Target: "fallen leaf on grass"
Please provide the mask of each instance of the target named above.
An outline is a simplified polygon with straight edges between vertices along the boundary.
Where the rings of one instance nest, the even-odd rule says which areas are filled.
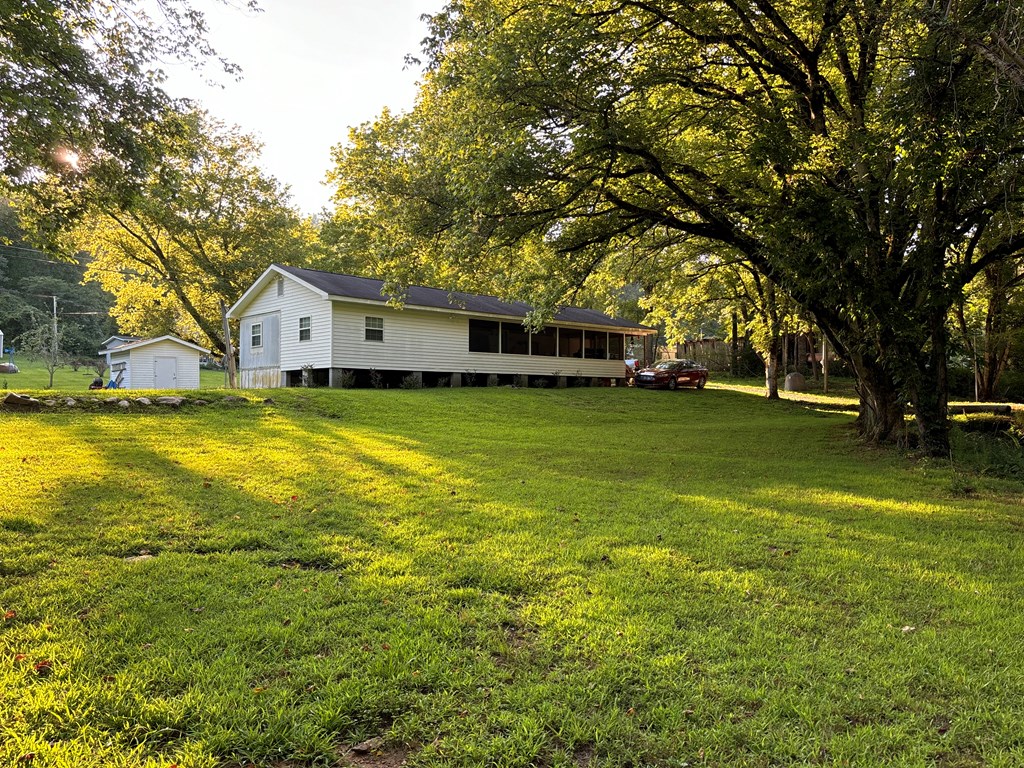
[[[915,631],[916,628],[908,625],[909,626],[903,626],[901,630],[904,634],[909,633]]]
[[[12,609],[5,611],[4,618],[5,622],[6,621],[14,619],[17,615],[16,611]]]
[[[34,664],[33,667],[36,673],[41,676],[46,676],[50,674],[53,666],[51,661],[44,659]]]

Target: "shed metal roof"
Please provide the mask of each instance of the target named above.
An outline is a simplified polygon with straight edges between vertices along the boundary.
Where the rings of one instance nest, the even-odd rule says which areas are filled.
[[[524,302],[507,302],[492,296],[447,291],[442,289],[419,286],[408,286],[403,302],[406,306],[468,312],[479,314],[524,318],[533,308]],[[275,264],[275,268],[298,279],[331,297],[349,298],[386,303],[390,298],[382,294],[384,281],[375,279]],[[612,317],[596,310],[573,307],[563,307],[552,318],[554,322],[614,327],[635,330],[655,330],[629,320]]]
[[[185,341],[172,335],[166,335],[148,339],[136,339],[118,346],[106,347],[97,353],[101,356],[110,353],[121,353],[129,351],[156,343],[166,341],[178,344],[205,354],[209,354],[210,350],[199,346],[193,343]]]

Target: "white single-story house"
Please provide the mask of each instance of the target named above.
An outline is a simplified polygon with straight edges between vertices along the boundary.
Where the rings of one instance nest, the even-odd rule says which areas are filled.
[[[542,329],[532,334],[522,325],[531,307],[521,302],[510,303],[491,297],[410,285],[400,308],[389,303],[380,280],[272,264],[229,310],[228,316],[239,321],[239,366],[241,387],[294,386],[305,382],[323,386],[341,386],[356,383],[395,386],[410,379],[424,384],[477,385],[505,383],[564,385],[568,383],[614,383],[624,379],[626,353],[643,349],[644,339],[656,330],[593,310],[565,307]]]
[[[199,389],[200,356],[209,355],[209,350],[170,335],[147,339],[114,336],[106,340],[98,354],[105,357],[110,370],[110,378],[118,382],[118,388],[147,389]]]

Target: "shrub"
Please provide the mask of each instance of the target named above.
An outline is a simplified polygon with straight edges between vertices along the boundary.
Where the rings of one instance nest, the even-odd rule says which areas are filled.
[[[1024,478],[1024,454],[1020,432],[1014,434],[1021,426],[1017,424],[1013,424],[998,432],[986,431],[964,431],[961,424],[950,432],[951,454],[955,466],[980,474],[1009,478]]]

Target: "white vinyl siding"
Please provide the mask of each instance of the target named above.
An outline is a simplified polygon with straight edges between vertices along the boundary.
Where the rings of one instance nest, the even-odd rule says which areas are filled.
[[[262,362],[254,358],[246,359],[240,368],[252,370],[270,368],[280,371],[297,371],[306,365],[325,369],[331,367],[331,302],[291,278],[284,276],[284,290],[279,295],[277,279],[270,280],[246,307],[240,319],[243,330],[248,323],[264,321],[264,348],[266,357]],[[309,318],[310,328],[315,330],[308,342],[298,343],[299,318]],[[275,316],[279,332],[273,342],[276,348],[272,352],[267,347],[272,343],[266,324],[266,316]],[[259,377],[268,382],[274,377]],[[239,335],[245,342],[244,331]]]
[[[469,352],[469,315],[427,311],[408,308],[374,307],[370,316],[366,304],[335,301],[332,333],[333,367],[349,369],[369,369],[458,373],[468,371],[552,376],[557,371],[566,376],[622,377],[624,363],[620,360],[606,360]],[[386,331],[385,341],[371,344],[365,341],[366,317],[382,317]]]
[[[155,358],[172,357],[176,359],[176,389],[199,389],[200,352],[169,340],[165,340],[145,345],[125,352],[111,354],[111,363],[127,362],[126,378],[122,385],[126,388],[139,389],[154,389]]]

